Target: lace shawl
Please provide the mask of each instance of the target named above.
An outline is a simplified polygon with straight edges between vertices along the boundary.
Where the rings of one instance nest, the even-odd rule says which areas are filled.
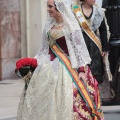
[[[91,27],[93,31],[95,31],[100,27],[101,23],[103,20],[104,16],[104,12],[99,6],[95,5],[93,7],[93,14],[91,18],[92,24],[91,22]]]
[[[73,14],[70,5],[66,2],[68,1],[62,0],[54,0],[55,2],[55,4],[58,10],[61,14],[63,18],[64,22],[63,32],[65,36],[66,42],[68,49],[71,63],[73,68],[78,68],[85,65],[90,63],[91,62],[91,58],[90,57],[84,40],[81,29],[79,26],[79,25]],[[56,24],[56,20],[50,17],[49,18],[45,26],[43,33],[42,44],[41,49],[40,49],[35,57],[37,60],[39,65],[41,65],[45,63],[50,61],[50,57],[48,53],[49,51],[49,44],[47,38],[47,32]]]

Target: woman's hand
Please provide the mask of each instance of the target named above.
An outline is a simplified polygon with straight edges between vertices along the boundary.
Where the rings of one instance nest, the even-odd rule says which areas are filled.
[[[102,52],[102,57],[106,56],[107,52]]]
[[[80,72],[79,75],[79,79],[82,79],[86,84],[87,78],[86,73],[82,72]]]

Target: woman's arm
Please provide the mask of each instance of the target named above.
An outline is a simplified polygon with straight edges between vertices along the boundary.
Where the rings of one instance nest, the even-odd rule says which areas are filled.
[[[104,18],[103,21],[102,21],[100,26],[99,29],[100,35],[102,46],[102,51],[104,52],[108,52],[109,50],[109,44],[107,34],[107,29]]]

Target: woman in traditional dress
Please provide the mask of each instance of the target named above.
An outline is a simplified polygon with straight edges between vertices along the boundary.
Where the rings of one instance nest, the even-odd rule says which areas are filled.
[[[79,25],[74,16],[69,5],[68,5],[67,1],[63,0],[47,0],[47,10],[50,16],[50,17],[44,28],[43,35],[42,46],[35,57],[37,59],[38,65],[33,74],[29,84],[26,91],[26,94],[24,94],[25,90],[23,92],[18,109],[17,120],[103,120],[103,114],[101,110],[100,102],[99,93],[97,82],[93,77],[89,68],[86,64],[90,64],[91,60],[85,43]]]
[[[74,10],[74,8],[73,7],[73,11],[82,29],[82,33],[84,37],[85,42],[87,46],[90,56],[92,60],[91,64],[89,66],[93,75],[99,83],[99,84],[103,82],[103,76],[104,72],[103,65],[103,58],[102,58],[109,50],[109,46],[107,34],[107,29],[105,19],[104,19],[105,17],[103,9],[98,6],[95,4],[95,0],[72,0],[72,7],[77,6],[79,7],[80,12],[82,16],[82,20],[78,19]],[[87,25],[86,29],[83,24],[80,23],[81,22],[82,22],[85,21],[85,24]],[[99,39],[98,32],[100,36],[100,38]],[[89,28],[89,32],[88,30]]]
[[[101,99],[106,102],[111,100],[112,99],[110,89],[110,81],[112,80],[112,76],[110,71],[108,58],[109,44],[108,40],[110,35],[109,30],[109,26],[107,25],[107,21],[104,14],[105,10],[104,10],[96,4],[95,5],[95,0],[72,0],[72,9],[75,15],[75,16],[79,23],[82,30],[82,33],[86,44],[92,61],[88,66],[89,66],[93,75],[96,79],[98,81],[101,94]]]

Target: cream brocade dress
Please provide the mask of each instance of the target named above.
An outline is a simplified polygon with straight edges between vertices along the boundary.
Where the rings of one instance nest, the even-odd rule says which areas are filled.
[[[24,97],[24,90],[23,92],[20,101],[17,116],[17,120],[73,120],[73,93],[72,80],[68,72],[64,66],[58,59],[59,58],[55,58],[54,60],[42,65],[42,67],[38,66],[34,72],[26,92],[26,94]],[[59,33],[60,34],[52,32],[54,33],[52,34],[51,34],[54,39],[54,40],[58,39],[64,35],[60,33],[62,32],[60,30]]]
[[[17,117],[17,120],[93,120],[93,116],[91,116],[91,109],[88,107],[78,91],[75,85],[72,81],[72,79],[64,65],[58,60],[57,56],[54,60],[42,65],[41,67],[39,66],[35,69],[34,73],[31,79],[28,87],[26,93],[25,97],[24,95],[24,91],[23,91],[19,105]],[[94,102],[95,98],[95,80],[92,75],[90,69],[88,69],[86,74],[88,79],[87,79],[86,83],[87,89]],[[57,41],[58,43],[58,41],[62,43],[62,49],[63,45],[66,49],[65,44],[65,38],[63,35],[62,31],[55,32],[53,29],[50,33],[52,40],[49,41],[50,45]]]

